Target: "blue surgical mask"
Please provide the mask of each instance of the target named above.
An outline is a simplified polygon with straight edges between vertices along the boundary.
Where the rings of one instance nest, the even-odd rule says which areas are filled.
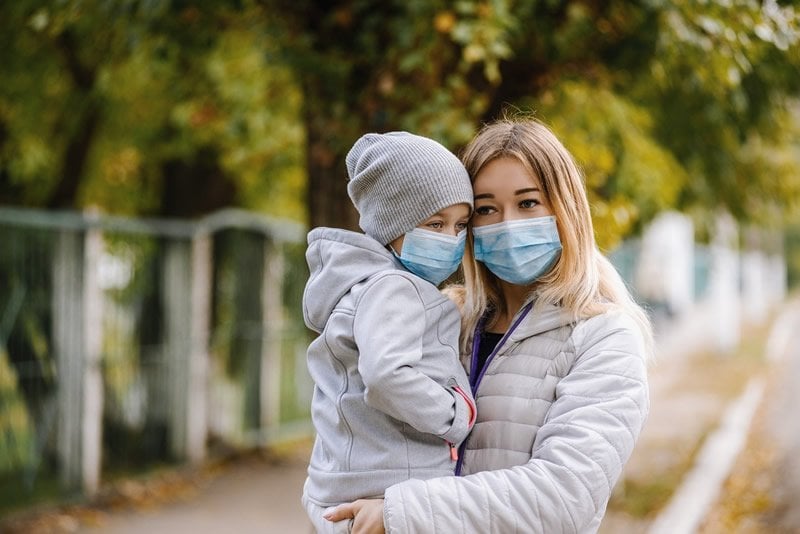
[[[404,267],[414,274],[437,286],[457,270],[463,256],[466,238],[466,231],[462,231],[456,236],[447,235],[416,228],[405,234],[400,255],[394,253]]]
[[[529,285],[548,272],[559,258],[562,248],[554,216],[547,216],[527,219],[509,221],[473,228],[475,259],[481,262],[500,279],[516,285]]]

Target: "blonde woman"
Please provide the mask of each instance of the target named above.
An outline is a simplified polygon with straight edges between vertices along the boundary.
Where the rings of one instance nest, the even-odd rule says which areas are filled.
[[[464,286],[449,290],[463,311],[462,355],[478,407],[478,420],[462,448],[456,476],[406,481],[389,487],[383,499],[357,501],[340,506],[328,516],[332,520],[354,516],[353,533],[435,533],[597,532],[611,493],[642,429],[649,409],[646,365],[652,346],[649,320],[630,296],[618,274],[596,246],[583,178],[571,155],[547,127],[535,120],[502,120],[485,126],[467,147],[462,158],[474,185],[474,210],[464,262]]]

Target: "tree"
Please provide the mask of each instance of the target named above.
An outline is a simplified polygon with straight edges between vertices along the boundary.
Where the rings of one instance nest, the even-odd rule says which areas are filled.
[[[344,155],[353,141],[364,131],[406,128],[434,137],[457,150],[481,122],[494,118],[510,105],[534,109],[557,129],[587,167],[595,214],[612,224],[603,226],[602,241],[608,246],[664,208],[671,206],[725,208],[742,217],[753,217],[755,210],[742,210],[741,196],[730,183],[740,166],[735,157],[743,146],[767,139],[765,126],[784,113],[786,96],[796,93],[798,21],[792,7],[746,0],[698,3],[681,0],[667,2],[488,0],[454,2],[341,0],[337,2],[261,0],[261,4],[279,20],[285,59],[295,73],[303,93],[311,225],[356,226],[345,193]],[[759,172],[748,187],[762,204],[775,192],[770,172]],[[797,178],[780,190],[797,191]],[[718,195],[720,185],[726,186],[726,194]]]
[[[659,141],[677,157],[691,177],[681,192],[680,206],[710,224],[718,209],[729,210],[738,220],[772,226],[785,224],[788,215],[799,208],[800,188],[797,131],[799,125],[796,100],[800,85],[800,15],[792,5],[781,6],[775,1],[758,2],[750,0],[699,3],[682,0],[674,0],[665,7],[659,21],[660,43],[651,63],[648,87],[640,84],[636,91],[652,111]]]
[[[299,120],[299,94],[285,69],[271,58],[275,46],[263,26],[267,17],[258,8],[233,2],[205,2],[201,8],[167,0],[140,3],[123,0],[66,1],[44,6],[35,1],[8,2],[0,7],[0,75],[4,81],[0,93],[0,203],[74,209],[93,205],[115,213],[194,217],[232,204],[262,210],[269,204],[273,214],[299,218],[303,217],[301,157],[302,131]],[[283,192],[278,201],[272,193],[276,190]]]
[[[196,217],[232,204],[297,219],[303,217],[299,94],[285,68],[273,60],[275,45],[264,29],[265,17],[260,8],[205,1],[202,8],[168,0],[133,2],[126,0],[67,0],[60,2],[23,1],[0,4],[0,166],[0,203],[73,210],[91,207],[118,214]],[[21,395],[31,420],[40,425],[44,420],[43,396],[57,387],[52,334],[52,232],[0,228],[0,299],[13,303],[17,293],[25,296],[17,317],[9,312],[13,328],[0,334],[0,358],[6,358],[21,379],[1,385]],[[111,296],[135,310],[137,343],[130,343],[128,356],[151,372],[161,354],[151,348],[161,343],[163,315],[156,292],[160,281],[161,243],[146,237],[139,243],[126,242],[121,252],[127,261],[135,262],[137,275],[126,292]],[[146,437],[157,442],[165,434],[156,427]],[[113,401],[114,381],[107,374],[108,401]],[[115,235],[106,236],[106,245],[113,250]],[[119,429],[122,445],[130,436]]]
[[[114,212],[193,216],[227,205],[238,205],[301,218],[307,208],[309,225],[358,226],[346,192],[345,153],[364,132],[405,129],[433,137],[458,152],[480,124],[514,108],[528,109],[553,126],[585,167],[601,241],[608,246],[639,227],[659,210],[673,205],[699,214],[725,209],[743,220],[778,220],[798,195],[798,163],[791,133],[796,118],[789,113],[791,97],[798,93],[798,17],[792,4],[751,0],[707,1],[537,0],[389,0],[216,0],[197,6],[175,1],[69,0],[45,7],[32,0],[3,4],[0,73],[6,81],[0,88],[0,201],[44,206],[81,207],[93,204]]]
[[[345,195],[344,155],[360,133],[404,128],[434,137],[456,150],[468,140],[480,123],[497,116],[507,104],[541,94],[561,78],[581,73],[593,80],[607,78],[602,71],[604,56],[613,56],[631,40],[646,35],[647,16],[631,25],[625,15],[625,2],[586,4],[579,2],[491,1],[432,2],[419,0],[406,2],[342,1],[336,2],[261,0],[268,11],[278,14],[287,63],[293,68],[303,93],[311,226],[326,225],[354,227],[355,218]],[[571,46],[576,38],[588,42],[600,34],[592,26],[596,17],[604,21],[607,32],[591,46]],[[611,31],[618,22],[621,31]]]

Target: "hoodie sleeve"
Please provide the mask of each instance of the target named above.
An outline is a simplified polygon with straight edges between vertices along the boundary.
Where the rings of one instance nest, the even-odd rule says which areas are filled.
[[[640,335],[634,326],[618,325],[612,328],[577,335],[576,350],[578,355],[573,368],[557,387],[556,399],[537,435],[530,460],[525,464],[509,468],[481,472],[462,477],[446,477],[427,480],[411,480],[391,486],[385,493],[384,522],[388,534],[420,532],[551,533],[578,533],[596,530],[598,517],[602,516],[614,485],[630,455],[646,418],[649,404],[644,351]]]
[[[472,418],[467,400],[451,388],[437,382],[417,369],[423,354],[423,338],[426,326],[426,311],[416,286],[404,276],[389,275],[378,279],[363,294],[355,311],[354,336],[359,352],[359,370],[365,386],[365,401],[368,405],[410,425],[418,431],[438,436],[452,443],[459,443],[467,436]],[[460,365],[454,357],[453,365]]]

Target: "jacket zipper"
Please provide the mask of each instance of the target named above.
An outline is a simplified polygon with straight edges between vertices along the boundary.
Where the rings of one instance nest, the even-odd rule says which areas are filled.
[[[468,407],[469,411],[468,428],[471,429],[475,422],[477,417],[477,413],[475,404],[464,392],[462,388],[458,385],[455,379],[451,378],[450,383],[453,385],[449,386],[464,399]],[[453,442],[447,441],[447,443],[450,449],[450,457],[452,461],[458,461],[459,457],[458,449]]]
[[[451,461],[455,461],[457,462],[459,458],[457,448],[454,443],[448,441],[447,443],[449,447]]]
[[[531,310],[533,303],[529,302],[522,310],[514,321],[512,325],[503,336],[491,352],[482,368],[473,382],[473,378],[478,371],[477,366],[477,355],[480,343],[481,336],[480,332],[483,326],[483,320],[479,321],[475,328],[470,366],[471,366],[470,379],[473,395],[477,403],[477,390],[486,370],[497,353],[506,341],[512,332],[516,329],[523,319]],[[458,458],[455,470],[455,475],[460,476],[467,439],[460,444]]]
[[[466,403],[469,409],[470,413],[468,421],[468,427],[471,428],[474,424],[476,420],[477,416],[477,410],[474,401],[467,395],[459,385],[456,385],[452,387],[458,394],[462,396]]]

